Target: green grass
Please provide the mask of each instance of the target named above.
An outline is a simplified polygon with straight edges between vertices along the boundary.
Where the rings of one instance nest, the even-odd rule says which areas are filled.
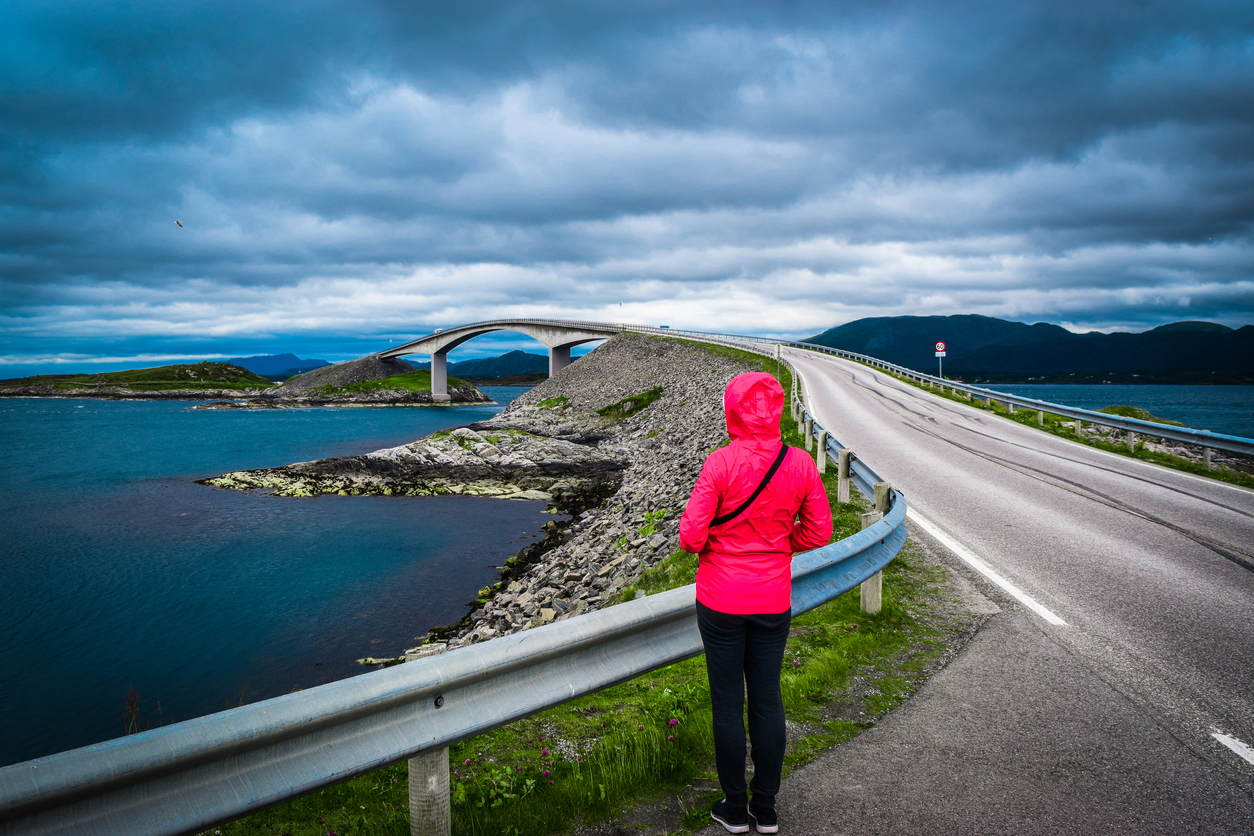
[[[597,414],[615,420],[624,420],[638,414],[661,397],[663,393],[662,387],[655,387],[643,392],[626,398],[597,410]]]
[[[324,395],[351,394],[365,394],[383,391],[429,392],[431,388],[431,374],[429,370],[418,370],[413,372],[397,375],[386,378],[338,386],[329,385],[314,387],[311,391]],[[467,385],[463,380],[450,376],[447,379],[447,385],[454,388]]]
[[[695,781],[714,777],[710,703],[703,656],[671,665],[452,746],[450,754],[453,831],[457,834],[511,834],[527,836],[564,832],[576,823],[602,820],[642,799],[683,792]],[[932,631],[910,614],[927,608],[921,601],[938,579],[901,556],[886,568],[881,612],[873,616],[862,613],[857,589],[794,619],[781,678],[787,717],[811,730],[809,735],[794,743],[786,759],[786,771],[811,760],[827,748],[857,734],[877,716],[902,702],[923,677],[923,664],[915,663],[903,672],[893,668],[893,659],[910,647],[923,649],[922,659],[941,651]],[[224,834],[290,834],[296,836],[408,833],[406,766],[401,763],[209,831]],[[694,582],[697,557],[678,550],[622,591],[618,600],[630,600],[638,589],[652,594]],[[875,680],[858,706],[867,716],[857,721],[825,718],[824,708],[848,686],[856,673]],[[824,476],[833,510],[833,541],[857,532],[865,502],[856,492],[851,503],[836,504],[835,472]],[[712,792],[693,797],[682,818],[690,832],[709,824],[709,808],[722,794]],[[798,429],[785,410],[782,431],[785,441],[800,446]],[[774,362],[743,352],[735,352],[774,371]]]
[[[547,398],[542,400],[537,403],[537,407],[548,409],[557,409],[564,410],[570,408],[569,398],[566,396],[556,396],[558,397]]]
[[[47,385],[70,391],[90,391],[97,388],[124,388],[139,392],[152,392],[166,390],[251,389],[270,388],[276,384],[241,367],[226,363],[215,363],[206,361],[198,364],[185,364],[84,375],[43,375],[4,382],[9,385]]]
[[[1043,426],[1039,424],[1036,411],[1020,408],[1011,413],[1003,403],[996,402],[991,406],[978,398],[967,398],[937,389],[931,389],[910,379],[882,370],[878,370],[917,388],[926,389],[935,396],[964,403],[974,408],[988,411],[1017,422],[1068,440],[1119,455],[1137,459],[1181,471],[1254,489],[1254,475],[1220,468],[1208,469],[1201,463],[1166,453],[1146,449],[1142,440],[1138,439],[1133,450],[1128,449],[1126,443],[1102,440],[1088,436],[1078,437],[1074,428],[1074,420],[1046,413]],[[1181,426],[1178,422],[1154,417],[1146,410],[1128,406],[1113,406],[1098,411],[1160,423]]]
[[[1116,405],[1097,410],[1102,413],[1173,426],[1185,426],[1182,422],[1156,417],[1147,410],[1138,407],[1123,405]]]

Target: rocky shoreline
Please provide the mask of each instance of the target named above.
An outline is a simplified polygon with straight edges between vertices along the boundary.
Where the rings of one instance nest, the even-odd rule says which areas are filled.
[[[439,494],[463,494],[550,500],[550,509],[565,517],[545,524],[546,538],[509,560],[498,583],[483,589],[469,614],[458,624],[434,630],[402,657],[362,660],[370,664],[393,663],[515,632],[602,607],[641,574],[678,549],[678,520],[707,453],[726,439],[721,392],[735,374],[762,369],[759,361],[737,358],[699,344],[621,333],[558,375],[523,394],[495,418],[363,456],[334,458],[270,469],[228,473],[204,483],[234,490],[268,489],[286,497],[332,493],[420,496]]]

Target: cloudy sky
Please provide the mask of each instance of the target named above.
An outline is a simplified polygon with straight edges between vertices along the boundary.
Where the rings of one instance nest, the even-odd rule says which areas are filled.
[[[1208,319],[1235,326],[1254,321],[1254,3],[1241,2],[735,2],[231,2],[5,2],[0,13],[0,376],[279,352],[342,360],[442,327],[501,316],[571,317],[799,337],[868,315],[975,313],[1086,330],[1139,330],[1179,319]],[[452,359],[538,345],[520,337],[467,343]]]

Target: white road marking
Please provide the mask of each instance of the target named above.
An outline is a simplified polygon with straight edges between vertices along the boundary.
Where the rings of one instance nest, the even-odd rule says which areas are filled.
[[[1212,737],[1241,757],[1252,764],[1254,764],[1254,748],[1252,748],[1238,739],[1226,734],[1216,731],[1212,731]]]
[[[992,581],[1025,606],[1054,626],[1066,626],[1066,622],[1012,584],[966,548],[954,540],[930,521],[920,515],[912,508],[907,508],[907,517],[956,555]]]
[[[1244,486],[1207,477],[1148,461],[1086,445],[1073,439],[1065,438],[1051,434],[1046,434],[1050,437],[1066,441],[1073,444],[1078,444],[1084,449],[1120,462],[1128,462],[1136,464],[1156,474],[1167,473],[1213,487],[1217,486],[1248,494],[1252,490]],[[974,410],[969,404],[947,398],[937,392],[910,385],[893,377],[882,370],[857,364],[868,371],[881,373],[889,381],[902,383],[902,390],[931,396],[956,406],[965,406]],[[815,353],[821,359],[831,361],[842,361],[846,363],[857,363],[846,359]],[[1087,463],[1076,460],[1079,465]],[[987,414],[980,410],[975,410],[981,414]]]

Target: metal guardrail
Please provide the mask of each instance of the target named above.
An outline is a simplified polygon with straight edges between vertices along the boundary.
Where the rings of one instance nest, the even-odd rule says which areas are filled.
[[[695,617],[695,587],[690,585],[450,652],[192,720],[0,769],[0,834],[191,834],[407,758],[439,749],[555,705],[701,653]],[[804,613],[873,577],[896,556],[906,539],[906,501],[897,493],[883,519],[851,537],[793,558],[793,614]],[[861,462],[856,482],[867,496],[878,477]],[[726,335],[693,335],[735,345]]]

